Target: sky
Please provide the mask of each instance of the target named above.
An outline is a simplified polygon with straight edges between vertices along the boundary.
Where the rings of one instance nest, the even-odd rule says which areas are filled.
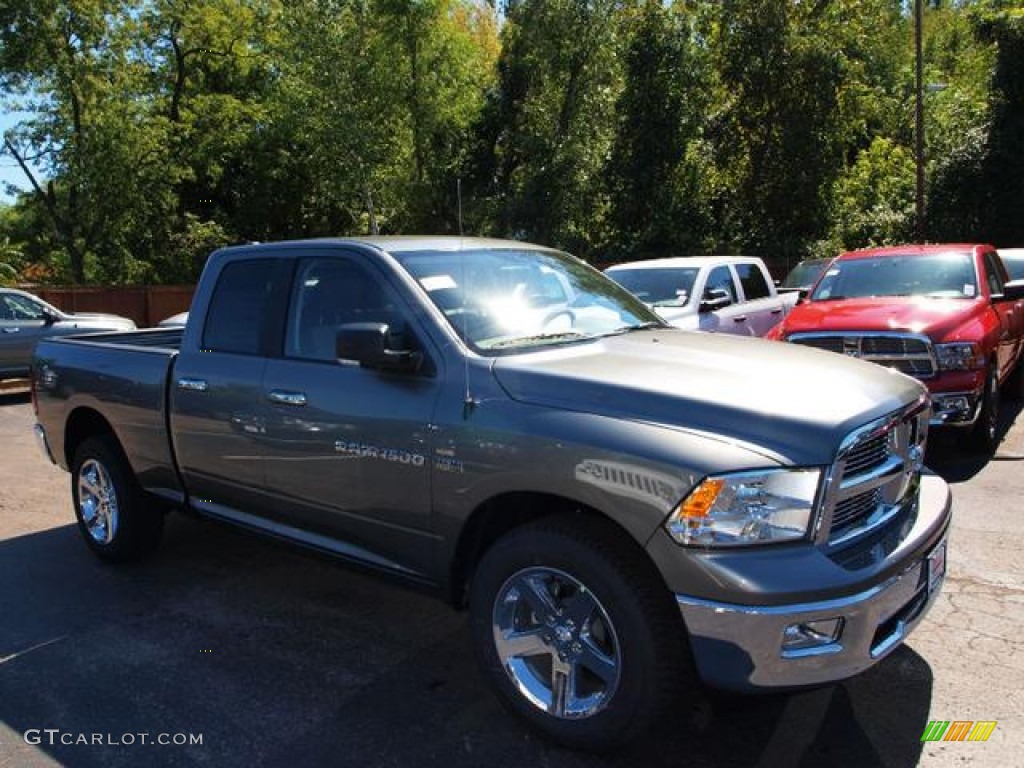
[[[28,190],[28,184],[24,175],[14,159],[7,152],[1,152],[0,157],[0,203],[13,203],[14,196],[7,194],[5,183],[13,183],[23,190]],[[0,135],[17,122],[19,115],[15,114],[0,113]]]

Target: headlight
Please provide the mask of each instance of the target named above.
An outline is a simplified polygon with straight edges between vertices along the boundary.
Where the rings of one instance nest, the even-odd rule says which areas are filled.
[[[936,359],[940,370],[975,370],[983,368],[985,363],[985,356],[980,353],[976,344],[970,343],[935,344]]]
[[[819,469],[781,469],[738,473],[708,477],[695,487],[672,512],[665,525],[669,533],[679,544],[714,547],[723,546],[740,546],[799,539],[806,536],[812,519],[821,473]]]

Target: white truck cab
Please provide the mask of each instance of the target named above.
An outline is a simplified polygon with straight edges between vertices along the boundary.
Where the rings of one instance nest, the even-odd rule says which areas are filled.
[[[764,262],[757,257],[735,256],[694,256],[657,259],[619,264],[607,269],[606,274],[650,306],[666,321],[679,328],[761,337],[783,319],[798,298],[796,294],[778,295]]]

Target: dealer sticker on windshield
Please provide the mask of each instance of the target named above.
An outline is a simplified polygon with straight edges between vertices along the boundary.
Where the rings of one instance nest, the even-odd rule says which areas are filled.
[[[928,578],[928,592],[931,593],[940,586],[946,572],[946,559],[947,541],[943,540],[927,558],[926,563]]]

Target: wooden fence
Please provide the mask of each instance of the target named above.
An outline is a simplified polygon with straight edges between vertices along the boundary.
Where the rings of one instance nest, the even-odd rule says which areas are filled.
[[[65,287],[33,287],[26,289],[65,312],[97,312],[118,315],[131,318],[140,327],[149,327],[170,316],[188,310],[195,286],[135,286],[131,287],[87,286],[69,286]]]

